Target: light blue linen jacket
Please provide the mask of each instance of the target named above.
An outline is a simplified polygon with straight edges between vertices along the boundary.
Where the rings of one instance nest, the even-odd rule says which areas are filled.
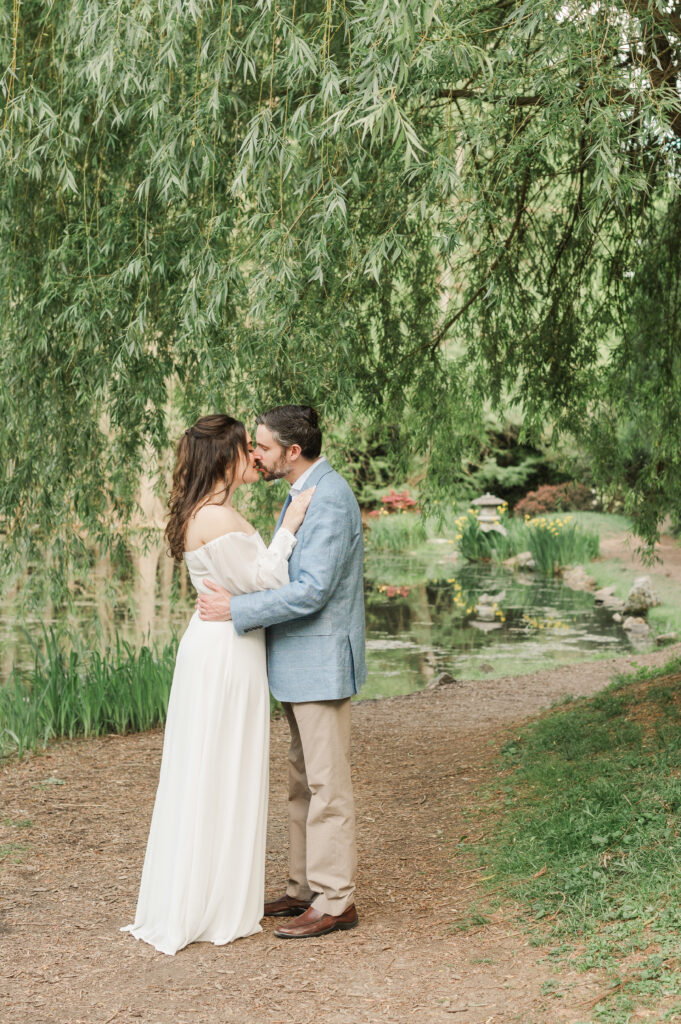
[[[290,582],[279,589],[232,596],[231,614],[236,633],[241,634],[266,626],[268,677],[271,691],[278,700],[296,703],[346,698],[357,692],[366,679],[362,523],[356,499],[346,481],[325,461],[315,468],[304,487],[316,487],[289,563]],[[282,523],[283,511],[276,528]]]

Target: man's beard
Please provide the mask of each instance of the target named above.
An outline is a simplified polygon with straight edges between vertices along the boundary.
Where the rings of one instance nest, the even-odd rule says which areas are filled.
[[[259,469],[263,478],[267,481],[272,481],[286,478],[290,471],[290,467],[286,465],[285,460],[280,460],[271,471],[267,469],[260,462]]]

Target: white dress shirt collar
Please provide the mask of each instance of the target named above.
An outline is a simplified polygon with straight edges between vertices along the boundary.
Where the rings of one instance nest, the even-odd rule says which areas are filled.
[[[305,488],[307,480],[317,466],[323,462],[329,461],[322,455],[316,459],[300,477],[291,485],[290,492],[292,497],[299,493]]]

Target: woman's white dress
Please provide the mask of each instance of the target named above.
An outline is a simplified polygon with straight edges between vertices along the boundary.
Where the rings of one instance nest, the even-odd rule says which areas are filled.
[[[238,636],[231,622],[204,622],[195,613],[180,643],[169,702],[159,783],[153,812],[134,924],[124,928],[168,955],[193,942],[206,940],[218,945],[259,932],[263,912],[270,714],[264,629]],[[268,549],[257,533],[230,532],[184,555],[196,591],[209,593],[204,580],[213,580],[233,594],[276,588],[288,582],[288,560],[296,542],[291,532],[280,528]]]

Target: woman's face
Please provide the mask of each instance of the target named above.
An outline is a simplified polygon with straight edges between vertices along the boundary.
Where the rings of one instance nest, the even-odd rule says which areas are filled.
[[[236,478],[240,483],[247,484],[253,483],[259,480],[261,475],[255,464],[253,450],[253,446],[251,437],[247,430],[246,434],[248,449],[248,458],[242,455],[240,465],[237,471]]]

